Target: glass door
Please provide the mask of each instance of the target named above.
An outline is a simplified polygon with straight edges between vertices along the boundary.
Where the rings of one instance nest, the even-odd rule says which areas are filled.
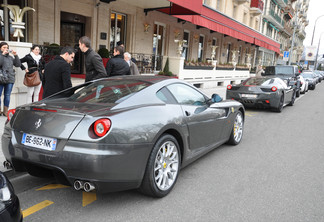
[[[152,61],[151,61],[154,67],[154,71],[161,70],[162,70],[162,60],[164,52],[164,46],[165,30],[165,26],[164,24],[156,23],[154,25],[153,44],[153,52]]]
[[[110,50],[112,53],[114,48],[117,44],[117,42],[121,41],[124,45],[126,47],[125,43],[126,37],[126,15],[119,13],[114,12],[112,13],[111,14],[110,35]]]
[[[84,24],[80,23],[62,22],[61,23],[60,46],[65,47],[65,46],[69,46],[75,49],[75,56],[71,69],[71,73],[75,74],[79,74],[82,73],[83,61],[83,59],[81,51],[79,48],[79,38],[83,36],[84,34]]]

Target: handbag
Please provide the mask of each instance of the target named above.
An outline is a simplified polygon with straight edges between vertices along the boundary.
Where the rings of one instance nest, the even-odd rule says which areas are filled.
[[[31,73],[26,73],[24,79],[23,84],[28,87],[31,87],[39,85],[41,82],[38,70],[35,71]]]
[[[0,69],[0,84],[7,84],[9,81],[9,79],[7,71],[6,71],[2,69]]]

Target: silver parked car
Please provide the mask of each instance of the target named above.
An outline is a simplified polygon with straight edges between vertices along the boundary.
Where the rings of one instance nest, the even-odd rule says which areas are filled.
[[[241,103],[234,101],[224,101],[216,94],[209,98],[196,88],[178,79],[155,76],[130,76],[101,79],[68,89],[38,102],[21,106],[14,110],[9,111],[9,120],[6,125],[2,139],[2,146],[3,152],[9,164],[17,171],[26,171],[32,175],[39,176],[54,176],[62,183],[73,185],[75,189],[89,191],[96,189],[100,192],[104,192],[139,188],[145,194],[157,197],[162,197],[168,194],[174,186],[181,168],[187,165],[216,147],[227,142],[235,145],[240,143],[243,134],[244,116],[245,110]]]

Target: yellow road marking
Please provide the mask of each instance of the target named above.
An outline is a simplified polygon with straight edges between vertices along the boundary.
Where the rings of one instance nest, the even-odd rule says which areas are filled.
[[[48,185],[47,185],[38,189],[36,189],[37,191],[44,190],[57,189],[70,187],[65,185],[59,184],[50,184]]]
[[[54,202],[47,200],[44,201],[29,208],[23,211],[22,210],[23,215],[23,219],[24,218],[44,208],[48,206],[49,206],[54,203]]]
[[[245,115],[250,117],[255,115],[257,113],[255,112],[246,111]]]
[[[88,205],[97,200],[96,193],[94,192],[83,192],[83,196],[82,205],[84,207]]]

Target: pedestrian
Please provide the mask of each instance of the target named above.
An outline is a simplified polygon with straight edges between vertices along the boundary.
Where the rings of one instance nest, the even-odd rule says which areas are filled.
[[[60,55],[57,56],[45,66],[44,76],[43,81],[43,87],[44,91],[43,94],[43,98],[45,98],[65,89],[72,87],[71,78],[71,64],[74,58],[75,54],[74,49],[71,47],[64,47],[61,51]]]
[[[140,75],[137,65],[131,60],[131,54],[127,52],[125,52],[124,55],[124,59],[128,64],[130,68],[130,75]]]
[[[21,63],[27,62],[27,69],[22,63],[21,65],[21,69],[23,70],[27,73],[32,73],[36,71],[37,69],[41,81],[43,80],[43,76],[45,67],[45,62],[40,54],[40,47],[37,45],[33,45],[31,49],[31,52],[21,59],[20,60]],[[31,103],[39,100],[39,94],[42,84],[40,83],[39,85],[35,86],[30,86],[32,87],[27,86],[27,103]]]
[[[264,71],[261,64],[259,64],[256,70],[256,77],[262,77],[262,73],[264,73]]]
[[[116,44],[118,45],[116,46],[120,46],[124,47],[124,52],[125,50],[124,43],[122,41],[118,41]],[[131,57],[131,61],[135,63],[136,65],[137,60],[135,58]]]
[[[109,60],[106,67],[107,75],[110,76],[126,75],[130,75],[130,68],[126,61],[124,59],[124,47],[122,46],[116,46],[114,49],[113,57]]]
[[[85,54],[85,59],[86,75],[85,82],[106,77],[107,77],[107,74],[104,67],[102,59],[99,54],[94,51],[91,47],[91,42],[89,37],[85,36],[84,36],[79,39],[79,47],[81,51]]]
[[[9,51],[9,47],[8,43],[4,42],[1,42],[0,45],[1,54],[0,55],[0,67],[3,72],[5,72],[8,77],[8,81],[5,83],[1,83],[0,86],[0,97],[2,96],[2,92],[4,89],[4,97],[3,102],[4,104],[3,111],[1,111],[1,115],[7,116],[8,111],[10,102],[10,98],[12,89],[15,82],[15,71],[13,67],[13,66],[17,67],[21,67],[21,63],[16,51],[12,50]],[[0,103],[0,107],[1,109],[1,105]]]

